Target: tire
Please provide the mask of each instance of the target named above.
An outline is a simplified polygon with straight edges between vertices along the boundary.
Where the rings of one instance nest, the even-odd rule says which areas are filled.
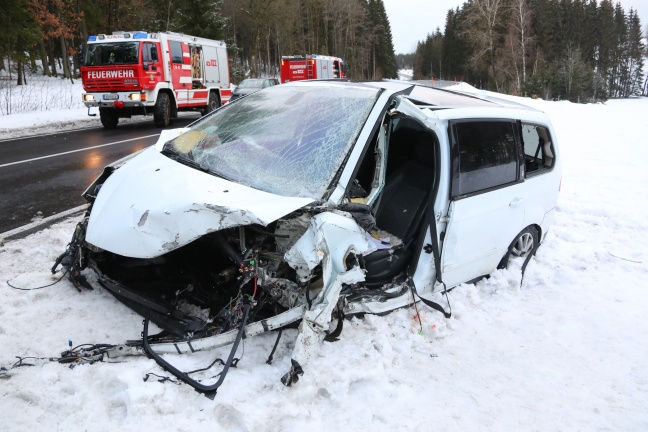
[[[155,126],[160,128],[168,126],[170,124],[171,114],[171,102],[169,97],[167,93],[159,93],[157,101],[154,108],[154,122]]]
[[[529,226],[518,234],[509,247],[507,252],[498,265],[499,270],[500,269],[506,268],[511,258],[522,257],[526,257],[537,247],[539,240],[538,230],[533,226]]]
[[[220,102],[220,98],[218,96],[216,92],[213,91],[209,93],[209,98],[207,107],[202,109],[201,112],[202,116],[204,116],[215,110],[221,106]]]
[[[99,109],[101,124],[107,129],[113,129],[117,127],[119,119],[119,115],[114,109],[108,108],[101,108]]]

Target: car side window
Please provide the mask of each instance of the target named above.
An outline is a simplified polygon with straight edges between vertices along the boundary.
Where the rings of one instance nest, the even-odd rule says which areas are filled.
[[[554,151],[551,137],[547,128],[539,125],[521,123],[521,136],[524,148],[524,153],[526,172],[526,177],[532,177],[538,174],[550,171],[554,164]]]
[[[453,163],[453,175],[451,191],[451,196],[455,198],[498,187],[515,182],[519,180],[519,163],[518,148],[515,131],[515,123],[511,121],[467,121],[451,124]]]

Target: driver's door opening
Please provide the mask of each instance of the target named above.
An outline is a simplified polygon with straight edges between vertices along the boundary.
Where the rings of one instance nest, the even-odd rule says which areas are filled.
[[[356,175],[347,192],[347,196],[350,202],[366,205],[375,218],[375,228],[369,231],[377,249],[364,257],[364,267],[367,272],[364,285],[368,287],[378,287],[400,275],[407,267],[415,253],[416,240],[426,227],[425,216],[436,177],[435,166],[435,156],[438,143],[436,136],[426,127],[413,118],[396,116],[386,122],[376,133],[359,166]]]

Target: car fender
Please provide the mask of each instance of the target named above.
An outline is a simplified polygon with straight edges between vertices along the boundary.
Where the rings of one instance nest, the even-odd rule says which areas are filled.
[[[358,264],[348,269],[346,263],[350,254],[364,254],[371,251],[372,247],[367,240],[364,230],[358,226],[352,218],[345,213],[324,212],[313,217],[307,231],[285,255],[285,261],[296,270],[299,278],[303,282],[309,279],[313,269],[321,263],[323,274],[323,288],[304,315],[292,355],[292,360],[304,367],[317,352],[325,336],[325,331],[329,326],[334,308],[337,304],[343,285],[357,283],[365,280],[364,272]]]

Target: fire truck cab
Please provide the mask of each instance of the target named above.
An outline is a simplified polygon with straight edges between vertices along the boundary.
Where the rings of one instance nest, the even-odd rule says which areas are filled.
[[[231,98],[228,57],[224,42],[169,32],[153,33],[138,32],[115,32],[110,35],[102,34],[89,36],[83,55],[81,70],[84,93],[82,97],[90,115],[90,107],[98,107],[101,121],[105,128],[115,128],[120,118],[129,118],[134,115],[153,115],[156,127],[164,127],[181,111],[200,111],[203,115],[213,111]]]
[[[342,58],[320,55],[309,55],[307,56],[282,56],[281,61],[281,72],[280,83],[284,83],[302,80],[321,79],[345,79],[345,66]]]

